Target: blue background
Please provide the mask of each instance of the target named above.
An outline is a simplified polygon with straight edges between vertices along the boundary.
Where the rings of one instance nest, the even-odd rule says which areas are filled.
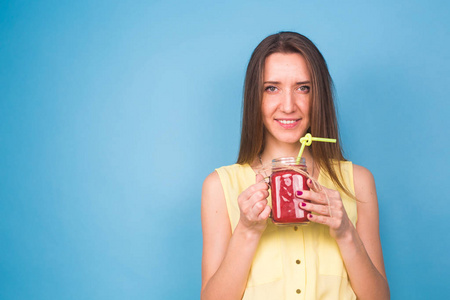
[[[201,186],[205,177],[217,167],[235,163],[239,144],[242,91],[246,65],[254,48],[267,35],[283,30],[297,31],[311,38],[326,57],[336,87],[341,133],[346,154],[349,159],[370,169],[376,178],[380,207],[381,236],[392,299],[440,299],[450,293],[448,282],[450,265],[448,211],[449,130],[450,42],[449,1],[223,1],[55,1],[0,1],[0,299],[198,299],[200,290],[202,237],[200,215]]]

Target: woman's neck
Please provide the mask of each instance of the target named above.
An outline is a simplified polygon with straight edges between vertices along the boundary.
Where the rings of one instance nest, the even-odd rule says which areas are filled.
[[[300,149],[301,145],[300,143],[290,144],[279,144],[275,145],[272,143],[266,143],[265,147],[264,145],[264,150],[261,154],[261,158],[262,158],[264,163],[270,163],[273,159],[283,157],[295,157],[297,156]]]

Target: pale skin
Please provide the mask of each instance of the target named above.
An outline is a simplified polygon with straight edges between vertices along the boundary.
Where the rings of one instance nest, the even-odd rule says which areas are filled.
[[[205,179],[202,192],[202,210],[203,246],[201,299],[241,299],[244,293],[252,261],[262,234],[266,228],[271,208],[267,204],[268,186],[263,180],[263,175],[255,175],[255,183],[242,192],[237,199],[240,210],[240,220],[232,233],[223,190],[218,174],[214,171]],[[300,208],[316,213],[308,216],[310,221],[328,225],[331,236],[337,241],[353,290],[359,299],[389,299],[389,289],[386,277],[379,233],[378,205],[374,180],[372,174],[363,167],[354,165],[354,183],[357,202],[358,221],[355,228],[350,221],[345,211],[340,195],[337,191],[326,189],[320,191],[314,190],[309,181],[310,190],[296,197],[311,201]],[[264,89],[262,104],[263,121],[265,128],[265,149],[261,156],[263,163],[267,164],[274,158],[286,156],[296,156],[300,147],[299,140],[306,132],[309,126],[311,100],[310,95],[311,86],[309,71],[302,56],[298,54],[288,54],[274,53],[265,60]],[[318,168],[307,148],[303,155],[313,178],[317,179],[319,173]],[[259,158],[255,158],[251,166],[257,174],[260,167]],[[328,195],[330,208],[325,196],[325,191]]]

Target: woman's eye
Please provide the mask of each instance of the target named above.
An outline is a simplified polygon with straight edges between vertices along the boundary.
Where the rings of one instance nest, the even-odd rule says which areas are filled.
[[[264,89],[266,90],[264,91],[273,92],[277,91],[277,88],[274,86],[268,86]]]
[[[302,92],[306,92],[306,93],[310,91],[310,87],[308,86],[300,86],[298,89]]]

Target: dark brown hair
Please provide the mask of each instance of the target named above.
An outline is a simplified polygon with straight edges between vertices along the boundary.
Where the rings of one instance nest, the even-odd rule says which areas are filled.
[[[262,99],[264,67],[266,58],[274,53],[298,53],[305,59],[311,75],[312,95],[312,101],[309,132],[315,137],[333,138],[337,140],[337,144],[327,143],[313,143],[310,147],[311,153],[316,163],[328,173],[333,182],[339,186],[345,193],[353,197],[343,182],[339,163],[338,175],[333,166],[333,161],[345,161],[339,141],[338,127],[333,95],[333,84],[325,60],[319,50],[309,39],[302,35],[294,32],[280,32],[266,38],[257,46],[252,55],[247,68],[244,89],[242,129],[240,147],[237,164],[252,163],[257,156],[264,151],[264,129],[261,106]]]

